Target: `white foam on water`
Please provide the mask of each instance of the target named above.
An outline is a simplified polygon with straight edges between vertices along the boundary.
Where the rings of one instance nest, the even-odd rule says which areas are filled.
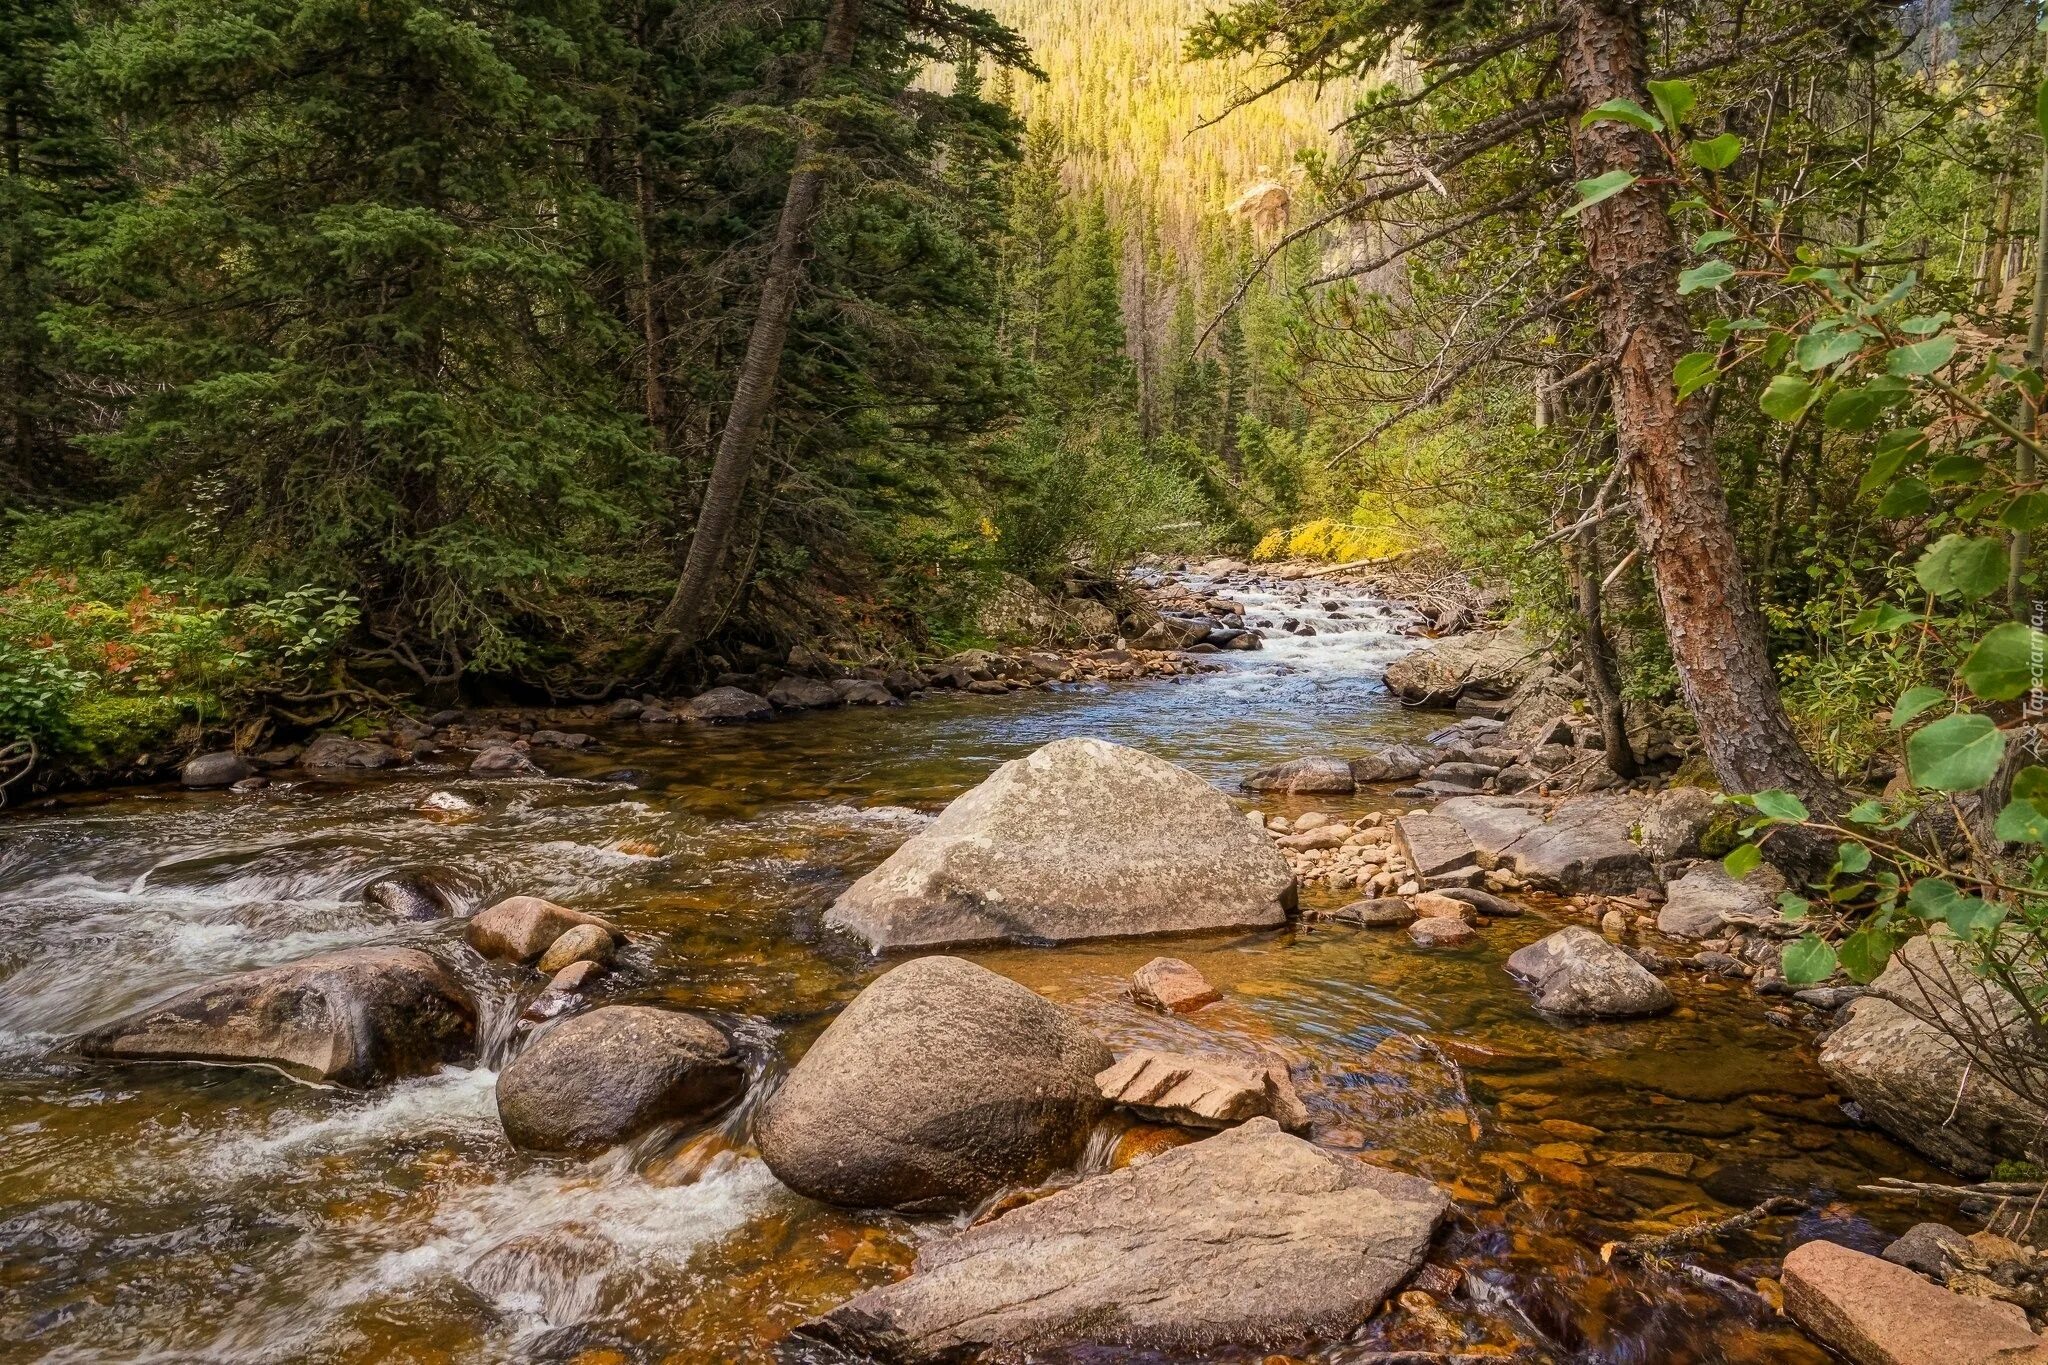
[[[180,1145],[189,1145],[190,1169],[197,1180],[210,1185],[255,1178],[326,1154],[382,1150],[394,1143],[430,1137],[465,1137],[494,1142],[499,1137],[494,1070],[450,1067],[428,1076],[401,1081],[373,1095],[360,1096],[338,1091],[323,1092],[271,1114],[264,1128],[224,1140],[217,1133],[181,1135]],[[148,1171],[161,1173],[160,1152],[144,1158]],[[308,1115],[307,1104],[318,1106],[320,1112]]]

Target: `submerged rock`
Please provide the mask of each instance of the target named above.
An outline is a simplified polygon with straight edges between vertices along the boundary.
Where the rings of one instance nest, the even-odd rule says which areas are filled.
[[[1457,947],[1472,942],[1477,936],[1477,931],[1461,917],[1425,916],[1416,919],[1407,926],[1410,938],[1422,947]]]
[[[1327,914],[1330,919],[1373,927],[1406,927],[1418,918],[1416,910],[1408,900],[1396,897],[1362,899],[1352,902]]]
[[[1782,1279],[1786,1311],[1806,1332],[1857,1365],[2040,1365],[2048,1360],[2048,1343],[2031,1330],[2025,1312],[2016,1305],[1961,1295],[1931,1283],[1902,1266],[1826,1241],[1809,1241],[1785,1256]]]
[[[80,1038],[76,1049],[85,1056],[128,1061],[179,1061],[273,1067],[299,1079],[359,1088],[429,1071],[472,1055],[476,1010],[466,990],[436,959],[421,951],[403,948],[356,948],[233,975],[146,1007]]]
[[[725,1033],[696,1015],[646,1006],[613,1004],[570,1018],[540,1033],[501,1073],[496,1084],[496,1106],[509,1140],[523,1150],[586,1156],[614,1145],[661,1121],[694,1121],[708,1116],[737,1095],[745,1084],[745,1068]]]
[[[844,1206],[943,1209],[964,1207],[1008,1184],[1037,1180],[1078,1157],[1093,1122],[1107,1109],[1094,1080],[1113,1060],[1111,1052],[1064,1010],[1019,984],[956,957],[921,957],[895,968],[865,988],[816,1041],[762,1108],[756,1128],[763,1159],[785,1184],[815,1199]]]
[[[619,931],[606,920],[532,896],[513,896],[497,903],[470,920],[464,933],[470,945],[486,957],[517,962],[533,961],[547,951],[562,935],[578,925],[593,925],[616,937]]]
[[[1297,794],[1351,794],[1356,786],[1351,763],[1341,758],[1323,756],[1303,758],[1261,769],[1242,779],[1240,785],[1245,791]]]
[[[1432,1183],[1317,1149],[1264,1118],[1060,1191],[949,1239],[924,1245],[911,1277],[863,1294],[801,1330],[885,1362],[961,1361],[992,1350],[1019,1357],[1091,1344],[1186,1357],[1233,1349],[1273,1350],[1339,1341],[1377,1312],[1383,1301],[1419,1268],[1450,1200]]]
[[[1140,751],[1094,739],[1067,739],[1003,765],[839,897],[825,919],[881,950],[1004,940],[1054,942],[1084,938],[1282,924],[1294,903],[1294,878],[1284,858],[1217,789],[1182,768]]]
[[[2013,1064],[2026,1069],[2024,1085],[2037,1095],[2048,1082],[2048,1067],[2027,1059],[2039,1057],[2019,1006],[1998,986],[1977,976],[1955,941],[1921,934],[1906,943],[1825,1042],[1819,1060],[1824,1071],[1877,1124],[1938,1162],[1966,1174],[1985,1175],[2001,1160],[2028,1158],[2048,1122],[2048,1113],[2007,1086],[1997,1073]],[[1968,1051],[1953,1035],[1973,1040]]]
[[[1505,969],[1528,984],[1540,1010],[1572,1018],[1625,1018],[1646,1016],[1670,1010],[1676,1002],[1668,988],[1624,951],[1582,926],[1570,926],[1519,950],[1507,960]]]

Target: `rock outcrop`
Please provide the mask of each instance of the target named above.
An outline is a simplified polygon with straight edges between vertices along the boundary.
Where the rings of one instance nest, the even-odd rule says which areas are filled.
[[[2030,1329],[2025,1312],[2016,1305],[1960,1295],[1928,1281],[1902,1266],[1830,1242],[1810,1241],[1785,1256],[1782,1279],[1786,1312],[1808,1333],[1856,1365],[2041,1365],[2048,1360],[2048,1343]]]
[[[496,1100],[501,1122],[513,1145],[524,1150],[586,1156],[614,1145],[662,1121],[701,1121],[731,1100],[745,1085],[745,1068],[727,1036],[708,1021],[687,1013],[637,1005],[611,1005],[572,1017],[543,1031],[497,1078]]]
[[[1287,1350],[1340,1340],[1377,1312],[1383,1301],[1419,1268],[1450,1200],[1430,1182],[1317,1149],[1262,1118],[1224,1133],[1065,1189],[952,1238],[924,1246],[911,1277],[859,1296],[802,1331],[881,1361],[919,1363],[964,1360],[992,1350],[1016,1356],[1093,1344],[1190,1358],[1227,1350]]]
[[[1516,797],[1455,797],[1440,804],[1426,817],[1406,817],[1399,823],[1403,840],[1410,842],[1410,821],[1426,820],[1431,865],[1442,872],[1457,866],[1509,869],[1531,885],[1543,890],[1626,894],[1656,883],[1655,869],[1630,835],[1641,810],[1640,798],[1616,794],[1574,797],[1547,807],[1540,799]]]
[[[126,1061],[181,1061],[274,1068],[298,1079],[357,1088],[430,1071],[472,1055],[476,1010],[466,990],[436,959],[421,951],[403,948],[357,948],[239,973],[179,994],[84,1035],[75,1046],[84,1056]]]
[[[1282,924],[1294,903],[1294,878],[1285,860],[1219,791],[1193,774],[1147,753],[1095,739],[1067,739],[1003,765],[839,897],[825,923],[852,932],[879,950],[1000,941],[1040,942]]]
[[[915,958],[870,983],[827,1028],[766,1103],[755,1126],[763,1158],[782,1182],[815,1199],[844,1206],[949,1209],[968,1205],[1006,1185],[1039,1179],[1077,1158],[1093,1123],[1107,1108],[1094,1079],[1114,1061],[1110,1051],[1061,1008],[1018,984],[956,957]]]
[[[1505,969],[1528,985],[1540,1010],[1565,1017],[1601,1019],[1641,1017],[1670,1010],[1676,1002],[1666,986],[1625,952],[1583,926],[1570,926],[1516,952],[1508,958]]]
[[[2048,1113],[2010,1088],[1999,1075],[2015,1065],[2023,1069],[2023,1085],[2035,1094],[2048,1093],[2048,1075],[2024,1030],[2020,1009],[1999,987],[1975,975],[1955,941],[1924,934],[1908,941],[1827,1039],[1820,1055],[1821,1068],[1873,1121],[1939,1163],[1967,1174],[1986,1175],[2001,1160],[2026,1158],[2048,1124]]]

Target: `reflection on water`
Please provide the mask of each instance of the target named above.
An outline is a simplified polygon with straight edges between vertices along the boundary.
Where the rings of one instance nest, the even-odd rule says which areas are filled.
[[[782,1190],[747,1147],[745,1110],[705,1133],[663,1132],[588,1163],[520,1158],[501,1140],[488,1069],[449,1071],[363,1096],[222,1069],[81,1067],[60,1052],[72,1034],[211,976],[357,943],[416,943],[455,963],[505,1037],[529,980],[463,952],[455,923],[407,924],[361,900],[364,883],[403,866],[453,868],[481,903],[521,891],[611,916],[634,937],[604,991],[756,1021],[772,1076],[878,968],[818,929],[831,897],[994,765],[1060,736],[1095,735],[1155,750],[1223,783],[1264,762],[1423,733],[1439,718],[1406,713],[1377,687],[1381,669],[1404,649],[1399,611],[1350,604],[1338,615],[1287,595],[1244,596],[1249,617],[1314,623],[1206,676],[985,698],[949,697],[739,729],[607,730],[602,754],[546,754],[547,779],[473,782],[457,766],[277,788],[252,797],[160,791],[74,800],[0,821],[0,1356],[64,1360],[530,1360],[719,1362],[766,1358],[794,1322],[903,1272],[932,1223],[822,1209]],[[1820,1361],[1747,1289],[1601,1263],[1600,1244],[1791,1192],[1813,1202],[1805,1233],[1876,1242],[1849,1192],[1875,1175],[1914,1173],[1909,1157],[1843,1118],[1800,1039],[1774,1026],[1733,986],[1686,981],[1677,1016],[1625,1026],[1561,1027],[1535,1016],[1498,963],[1549,926],[1535,917],[1500,922],[1470,952],[1424,953],[1397,936],[1339,927],[971,955],[1081,1012],[1114,1047],[1258,1048],[1288,1060],[1321,1142],[1443,1180],[1460,1200],[1438,1257],[1467,1271],[1466,1290],[1437,1321],[1394,1310],[1322,1361],[1393,1349],[1474,1351],[1564,1361]],[[1186,1019],[1141,1012],[1122,993],[1126,975],[1161,950],[1187,958],[1225,991],[1225,1002]],[[1739,1242],[1709,1268],[1744,1284],[1770,1274],[1774,1243]],[[414,806],[436,789],[457,792],[482,809],[462,824],[430,822]],[[1655,1153],[1640,1170],[1607,1164],[1619,1153]]]

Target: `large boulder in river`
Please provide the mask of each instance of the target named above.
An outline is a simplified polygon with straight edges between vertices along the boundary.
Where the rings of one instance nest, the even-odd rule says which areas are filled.
[[[1095,1121],[1107,1108],[1094,1079],[1113,1062],[1111,1051],[1058,1006],[1016,983],[959,958],[936,956],[907,961],[867,986],[818,1039],[761,1110],[756,1135],[764,1160],[785,1184],[816,1199],[845,1206],[947,1209],[966,1206],[1008,1184],[1038,1180],[1077,1158]]]
[[[195,756],[184,763],[180,771],[180,783],[187,788],[198,789],[230,786],[257,773],[255,766],[241,755],[230,751],[220,751]]]
[[[242,972],[173,996],[83,1036],[75,1046],[84,1056],[127,1061],[177,1061],[269,1067],[312,1082],[360,1087],[427,1072],[472,1055],[476,1010],[466,990],[435,958],[415,949],[388,947],[343,950],[288,964]]]
[[[577,925],[595,925],[616,939],[619,930],[602,918],[557,905],[540,897],[512,896],[488,908],[470,920],[464,933],[470,945],[486,957],[515,962],[534,961],[547,951],[561,935]]]
[[[1129,1168],[1082,1182],[921,1249],[912,1276],[861,1295],[801,1330],[869,1359],[917,1363],[965,1360],[993,1351],[1006,1359],[1091,1345],[1191,1359],[1222,1352],[1299,1351],[1341,1340],[1367,1320],[1420,1266],[1450,1200],[1430,1182],[1316,1148],[1261,1118]]]
[[[732,1099],[745,1085],[745,1067],[727,1036],[710,1023],[692,1014],[646,1006],[615,1004],[572,1017],[545,1030],[498,1076],[496,1098],[500,1119],[513,1146],[526,1150],[584,1156],[608,1148],[662,1121],[693,1121],[706,1117]]]
[[[1386,686],[1411,704],[1448,706],[1464,695],[1505,698],[1510,695],[1539,663],[1543,651],[1515,628],[1438,639],[1394,661],[1385,671]]]
[[[1351,762],[1339,757],[1318,756],[1299,759],[1260,769],[1241,780],[1240,786],[1248,792],[1298,794],[1351,794],[1356,788]]]
[[[1666,986],[1625,952],[1583,926],[1570,926],[1511,954],[1505,965],[1507,971],[1529,985],[1538,1007],[1548,1013],[1573,1018],[1628,1018],[1659,1014],[1672,1008],[1676,1002]]]
[[[1782,1278],[1785,1312],[1810,1335],[1857,1365],[2048,1365],[2048,1341],[2032,1331],[2025,1310],[2015,1304],[1958,1294],[1888,1261],[1826,1241],[1808,1241],[1785,1256]]]
[[[1294,903],[1294,879],[1284,857],[1211,784],[1160,758],[1095,738],[1059,740],[1002,767],[840,896],[826,916],[826,924],[851,931],[879,950],[1005,940],[1041,942],[1282,924]]]
[[[2015,1091],[2008,1079],[2034,1094],[2048,1093],[2048,1061],[2030,1036],[2020,1007],[2002,988],[1976,975],[1964,949],[1945,936],[1916,936],[1904,945],[1827,1040],[1819,1058],[1824,1072],[1877,1124],[1944,1166],[1970,1175],[1987,1175],[2000,1160],[2030,1158],[2048,1124],[2048,1112]]]

